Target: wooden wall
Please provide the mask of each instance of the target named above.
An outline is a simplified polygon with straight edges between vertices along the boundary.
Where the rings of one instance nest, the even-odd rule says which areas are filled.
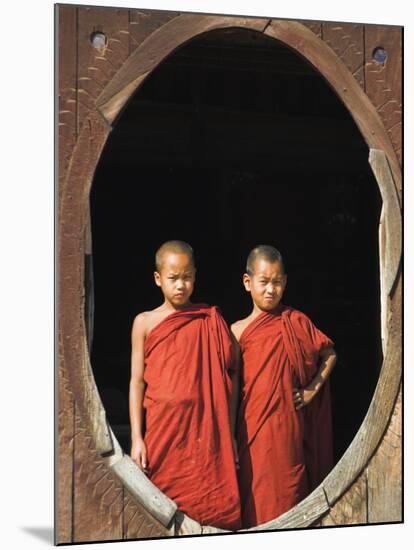
[[[75,396],[68,380],[69,365],[65,365],[61,353],[57,372],[59,413],[57,418],[58,426],[57,466],[58,474],[56,543],[62,543],[156,537],[171,534],[135,501],[98,455],[91,437],[82,423]],[[146,37],[179,14],[122,9],[57,5],[59,79],[58,118],[59,153],[59,197],[64,192],[66,177],[76,142],[89,112],[95,109],[95,101],[116,72]],[[365,25],[305,22],[305,24],[340,57],[375,106],[389,135],[400,162],[402,153],[401,130],[401,66],[402,32],[400,28]],[[388,429],[375,454],[359,477],[317,525],[401,521],[401,390]],[[91,47],[90,34],[101,30],[108,38],[107,47],[101,51]],[[387,64],[381,65],[372,60],[373,48],[383,46],[388,52]]]

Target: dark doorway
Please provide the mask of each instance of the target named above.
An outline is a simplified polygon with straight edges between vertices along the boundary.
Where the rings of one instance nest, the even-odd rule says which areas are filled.
[[[198,272],[194,300],[219,305],[229,323],[250,313],[250,301],[241,284],[246,256],[252,247],[262,243],[275,245],[285,256],[289,280],[284,302],[305,312],[335,342],[339,360],[332,375],[335,459],[341,458],[367,413],[381,364],[378,228],[381,204],[378,187],[368,164],[368,149],[352,118],[326,81],[303,59],[278,42],[253,31],[232,29],[208,32],[176,51],[151,74],[129,103],[111,133],[96,171],[91,194],[95,310],[92,362],[95,379],[112,426],[125,451],[129,452],[128,392],[130,369],[130,331],[135,314],[159,306],[162,297],[153,282],[153,257],[161,242],[172,238],[188,241],[195,249]]]

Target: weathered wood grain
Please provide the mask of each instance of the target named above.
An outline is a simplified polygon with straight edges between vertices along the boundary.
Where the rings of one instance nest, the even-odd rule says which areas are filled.
[[[202,534],[202,526],[196,521],[186,515],[182,512],[178,510],[174,518],[174,527],[175,535],[180,536]]]
[[[173,530],[165,528],[146,512],[145,508],[141,507],[137,502],[135,497],[131,496],[127,489],[124,486],[123,517],[123,527],[124,539],[149,538],[169,536],[173,534]]]
[[[275,519],[260,525],[241,531],[254,531],[299,528],[306,527],[311,525],[319,518],[329,510],[329,504],[323,489],[320,485],[305,499],[290,510]]]
[[[133,461],[130,456],[125,454],[118,460],[112,463],[112,469],[119,479],[123,480],[125,486],[138,502],[145,506],[146,510],[153,516],[165,527],[169,525],[177,509],[177,505],[165,495],[154,485],[150,481]]]
[[[385,262],[386,273],[385,282],[386,291],[389,296],[393,287],[401,258],[402,250],[402,225],[400,205],[397,191],[385,153],[381,150],[371,149],[369,155],[369,162],[376,178],[381,193],[386,223],[386,244],[388,252],[386,253]]]
[[[55,468],[56,477],[55,484],[56,490],[55,494],[56,496],[55,507],[56,511],[55,544],[66,544],[72,542],[72,531],[73,521],[72,512],[73,476],[74,458],[73,460],[74,440],[74,401],[73,396],[68,386],[68,382],[63,364],[61,362],[56,372],[58,393],[56,402],[57,408],[55,417],[57,420],[57,436],[54,443],[57,444],[57,462]]]
[[[200,34],[214,29],[231,27],[242,27],[262,31],[268,23],[268,19],[251,19],[235,17],[222,17],[184,14],[172,19],[150,35],[131,55],[99,97],[97,101],[97,107],[111,125],[129,98],[154,68],[168,55],[181,45]]]
[[[58,187],[59,211],[64,191],[64,184],[77,135],[76,128],[76,105],[77,69],[76,62],[77,32],[76,28],[77,8],[69,5],[56,5],[55,10],[56,29],[58,49],[57,56],[58,60],[57,73],[58,92],[57,105],[58,117],[57,140]],[[74,488],[73,484],[74,446],[74,399],[66,373],[66,366],[63,361],[62,332],[58,338],[59,361],[56,368],[57,408],[56,414],[57,424],[56,489],[56,511],[55,544],[65,544],[73,541],[73,509],[72,504]],[[57,309],[61,314],[61,303]]]
[[[369,464],[367,470],[368,491],[367,500],[367,521],[370,523],[389,522],[402,522],[402,428],[401,424],[402,420],[402,391],[400,390],[393,415],[386,433],[378,449]]]
[[[178,509],[174,517],[174,532],[175,536],[199,535],[204,534],[230,533],[230,531],[211,526],[202,525],[179,510]]]
[[[386,271],[386,264],[385,260],[386,256],[386,223],[384,206],[382,207],[381,212],[378,232],[379,246],[380,274],[380,292],[381,314],[381,344],[383,356],[385,355],[388,338],[388,325],[387,321],[388,309],[388,295],[386,291],[385,277]]]
[[[380,222],[379,233],[380,271],[381,305],[381,325],[383,354],[387,348],[388,332],[388,324],[387,320],[388,310],[388,300],[396,280],[400,266],[402,254],[402,223],[399,200],[387,159],[383,151],[372,149],[369,155],[369,161],[379,186],[383,202]]]
[[[315,35],[321,38],[322,30],[322,24],[321,22],[313,21],[301,21],[301,23],[311,30]]]
[[[71,387],[77,398],[80,414],[85,420],[89,418],[92,424],[91,430],[98,438],[96,442],[98,449],[103,453],[112,451],[112,442],[105,423],[105,412],[98,395],[92,371],[90,367],[85,334],[84,307],[84,255],[85,251],[84,232],[87,221],[88,195],[96,164],[109,131],[101,117],[96,113],[92,113],[75,146],[65,185],[65,191],[62,197],[62,210],[60,222],[59,255],[60,268],[59,275],[59,304],[63,359]],[[90,416],[92,410],[94,415]]]
[[[74,519],[73,542],[101,541],[123,539],[123,520],[122,516],[123,506],[123,493],[122,484],[115,478],[106,465],[103,459],[99,457],[92,438],[89,434],[75,409],[74,469],[74,488],[73,515]]]
[[[365,82],[364,65],[365,61],[364,40],[364,26],[352,23],[323,23],[321,35],[323,39],[335,52],[352,74],[363,90],[365,90]]]
[[[129,55],[129,9],[106,9],[94,7],[78,7],[78,49],[77,53],[78,61],[78,95],[77,99],[78,105],[78,115],[77,126],[79,131],[89,112],[95,109],[95,101],[106,85]],[[103,32],[107,39],[107,45],[101,49],[96,49],[92,44],[90,38],[95,31]]]
[[[353,484],[340,498],[334,505],[327,515],[324,516],[319,523],[320,526],[346,525],[359,524],[366,524],[368,519],[367,508],[367,500],[368,496],[367,489],[367,478],[365,470]]]
[[[90,210],[89,203],[87,204],[86,219],[84,231],[85,253],[85,275],[84,288],[85,318],[86,334],[88,346],[89,354],[91,353],[93,340],[94,314],[94,307],[95,303],[94,298],[94,277],[93,270],[92,247],[92,236]]]
[[[182,15],[178,12],[164,11],[153,11],[147,10],[143,11],[136,9],[130,9],[129,23],[130,41],[130,53],[137,47],[151,34],[160,27],[175,17]]]
[[[366,61],[365,68],[366,92],[377,110],[389,135],[398,159],[402,161],[402,27],[367,25],[365,32],[365,55]],[[373,53],[376,47],[383,47],[387,53],[387,58],[384,64],[376,62],[373,58]]]
[[[62,196],[64,183],[71,156],[77,135],[76,123],[77,115],[77,64],[76,60],[77,38],[77,8],[69,5],[56,5],[55,11],[58,52],[58,59],[57,74],[59,91],[57,100],[58,122],[57,134],[58,162],[58,197]]]

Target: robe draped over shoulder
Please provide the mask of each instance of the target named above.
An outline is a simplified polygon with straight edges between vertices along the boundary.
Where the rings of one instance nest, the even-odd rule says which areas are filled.
[[[294,506],[319,484],[332,467],[332,436],[329,379],[323,386],[311,403],[296,411],[293,399],[293,387],[305,387],[312,379],[317,371],[319,354],[322,349],[333,345],[332,341],[314,326],[308,317],[299,311],[280,304],[274,311],[261,313],[244,330],[240,339],[242,362],[241,404],[238,421],[238,437],[240,468],[238,473],[242,507],[242,527],[250,527],[274,519]]]
[[[176,502],[180,510],[202,524],[232,530],[240,528],[240,501],[233,452],[228,407],[231,391],[231,371],[237,368],[229,330],[217,307],[200,304],[170,314],[149,333],[145,342],[145,358],[144,379],[146,386],[144,398],[145,420],[145,433],[144,440],[147,446],[148,476],[160,490]]]

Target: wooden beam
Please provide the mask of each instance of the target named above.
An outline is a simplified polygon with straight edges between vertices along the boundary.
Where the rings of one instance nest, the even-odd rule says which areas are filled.
[[[114,453],[106,458],[107,464],[114,472],[123,483],[130,493],[137,501],[143,505],[145,509],[165,527],[170,526],[177,509],[177,504],[169,498],[156,487],[134,462],[129,455],[125,454],[119,444],[111,428],[109,428],[113,443]]]
[[[356,525],[362,525],[368,523],[368,500],[367,477],[365,470],[348,490],[344,493],[325,516],[321,519],[320,526]]]
[[[378,184],[382,197],[384,214],[383,219],[383,223],[385,227],[385,253],[384,262],[381,267],[383,272],[384,290],[386,296],[390,296],[398,274],[402,252],[402,225],[400,205],[394,180],[384,151],[375,149],[371,149],[369,155],[369,161]]]
[[[111,125],[132,94],[152,70],[172,52],[177,48],[200,34],[214,29],[230,27],[243,27],[262,31],[268,23],[268,19],[264,19],[216,16],[193,15],[183,14],[168,22],[149,36],[131,55],[109,84],[98,97],[96,104],[98,109]]]
[[[257,526],[241,531],[256,531],[299,528],[307,527],[313,524],[319,518],[329,510],[329,504],[322,487],[320,486],[305,499],[290,510],[275,519]]]

